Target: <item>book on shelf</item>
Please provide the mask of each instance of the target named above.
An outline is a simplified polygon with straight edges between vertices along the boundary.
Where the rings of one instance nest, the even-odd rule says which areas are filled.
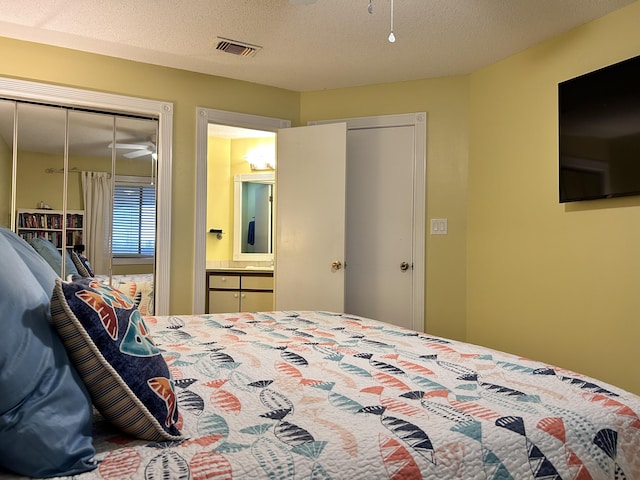
[[[65,238],[67,248],[73,248],[74,245],[83,243],[84,211],[73,210],[66,213],[66,222],[62,211],[37,209],[18,209],[16,220],[16,232],[23,238],[28,241],[37,236],[46,238],[58,248],[62,249],[63,238]]]

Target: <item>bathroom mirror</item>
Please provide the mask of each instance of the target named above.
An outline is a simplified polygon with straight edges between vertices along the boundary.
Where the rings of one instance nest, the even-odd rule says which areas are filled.
[[[268,173],[234,175],[234,223],[233,260],[238,261],[273,261],[273,193],[275,176],[273,172]]]

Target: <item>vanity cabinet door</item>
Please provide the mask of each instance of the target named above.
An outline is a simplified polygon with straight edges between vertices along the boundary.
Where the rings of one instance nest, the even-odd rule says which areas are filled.
[[[255,291],[243,291],[241,294],[241,300],[240,311],[248,312],[273,311],[273,291],[263,291],[259,292]]]
[[[240,311],[240,276],[236,275],[220,274],[208,274],[207,287],[208,292],[207,303],[207,313],[227,313]]]
[[[240,311],[240,291],[228,290],[230,291],[212,290],[209,293],[209,309],[208,313],[231,313]]]
[[[241,311],[248,312],[269,311],[273,311],[273,275],[243,275],[241,278],[241,300],[240,305]]]

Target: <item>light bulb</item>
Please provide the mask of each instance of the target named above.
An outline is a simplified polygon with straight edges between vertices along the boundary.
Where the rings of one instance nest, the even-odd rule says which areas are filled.
[[[390,5],[390,33],[388,39],[389,43],[394,43],[395,41],[394,28],[394,0],[391,0]]]

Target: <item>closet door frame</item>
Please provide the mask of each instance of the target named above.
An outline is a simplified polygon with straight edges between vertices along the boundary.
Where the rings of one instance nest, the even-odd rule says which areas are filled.
[[[156,225],[155,286],[155,315],[169,315],[171,247],[171,214],[173,102],[158,101],[81,89],[0,77],[0,97],[38,102],[52,105],[71,106],[122,113],[145,115],[158,118],[157,198]],[[15,192],[12,191],[12,210],[15,211]],[[14,170],[18,159],[14,156]],[[15,183],[11,188],[15,191]]]

